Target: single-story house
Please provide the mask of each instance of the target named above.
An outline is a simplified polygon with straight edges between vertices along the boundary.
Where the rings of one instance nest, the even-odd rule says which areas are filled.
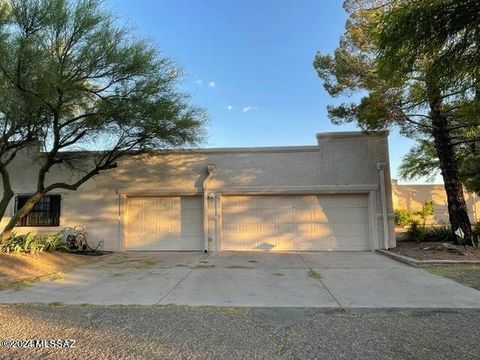
[[[362,251],[395,246],[394,226],[387,132],[375,132],[367,135],[359,132],[318,133],[317,145],[306,146],[204,149],[160,151],[154,155],[123,159],[116,169],[100,174],[75,191],[52,192],[16,227],[16,232],[57,232],[68,226],[85,225],[88,242],[93,246],[102,239],[104,250],[177,251],[253,251],[258,250],[281,251]],[[35,188],[35,173],[38,166],[34,161],[36,149],[32,148],[18,156],[11,172],[15,195],[3,224]],[[74,176],[67,171],[56,168],[48,174],[48,181],[56,181]]]
[[[425,202],[429,201],[433,201],[433,205],[434,214],[426,222],[431,225],[442,224],[448,224],[449,220],[447,200],[445,189],[443,184],[399,184],[396,179],[392,179],[392,198],[394,209],[407,209],[412,211],[416,211],[420,210]],[[476,223],[480,221],[480,199],[477,194],[464,191],[464,195],[469,216],[471,222]]]

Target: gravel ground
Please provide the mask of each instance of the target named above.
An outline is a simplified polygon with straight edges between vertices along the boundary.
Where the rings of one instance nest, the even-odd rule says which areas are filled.
[[[76,339],[75,349],[24,349],[0,348],[0,359],[222,359],[308,359],[312,358],[333,359],[478,359],[480,351],[480,310],[344,310],[277,308],[227,308],[160,306],[73,306],[53,305],[0,305],[0,331],[2,338],[25,339]]]
[[[439,266],[425,267],[426,270],[434,274],[446,277],[463,284],[474,288],[480,291],[480,265],[450,265],[446,266]]]

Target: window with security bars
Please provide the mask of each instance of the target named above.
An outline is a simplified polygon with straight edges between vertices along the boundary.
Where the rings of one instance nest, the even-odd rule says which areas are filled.
[[[53,226],[60,226],[60,211],[61,195],[47,195],[38,202],[33,208],[31,212],[24,217],[18,222],[17,226],[22,227]],[[15,208],[15,213],[27,202],[31,195],[18,195],[16,199]]]

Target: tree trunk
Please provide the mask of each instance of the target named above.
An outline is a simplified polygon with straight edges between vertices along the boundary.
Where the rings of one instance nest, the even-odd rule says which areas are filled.
[[[12,198],[13,198],[14,194],[11,185],[9,174],[4,164],[0,164],[0,173],[2,180],[3,193],[0,202],[0,221],[3,219],[9,203]]]
[[[473,245],[473,240],[472,229],[468,214],[466,203],[464,197],[463,188],[459,175],[458,164],[451,141],[448,129],[448,120],[442,112],[441,101],[435,101],[430,104],[432,121],[434,127],[433,134],[436,152],[438,157],[442,176],[444,181],[444,185],[447,196],[449,219],[452,231],[452,239],[455,244],[458,244],[457,236],[454,234],[460,227],[464,234],[463,245]]]
[[[28,214],[33,208],[43,197],[46,194],[42,192],[37,192],[29,198],[23,207],[16,212],[10,219],[8,223],[3,230],[0,236],[0,243],[6,240],[10,237],[12,232],[18,221]]]

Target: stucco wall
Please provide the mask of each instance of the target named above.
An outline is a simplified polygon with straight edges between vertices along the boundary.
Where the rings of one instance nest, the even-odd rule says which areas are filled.
[[[392,190],[393,188],[392,198],[395,209],[408,209],[414,211],[420,210],[426,201],[433,201],[434,205],[434,215],[428,219],[428,224],[435,224],[448,223],[449,219],[448,217],[447,198],[443,184],[398,184],[398,180],[392,180]],[[471,222],[478,222],[480,213],[480,199],[476,194],[472,193],[464,192],[468,212]]]
[[[66,191],[52,192],[62,194],[61,223],[60,228],[17,228],[17,232],[33,231],[50,232],[57,231],[66,226],[81,224],[86,226],[89,240],[94,244],[100,239],[104,239],[104,249],[121,251],[123,242],[122,236],[122,198],[137,195],[160,195],[203,194],[202,186],[207,174],[206,164],[215,164],[215,174],[208,184],[208,192],[235,192],[240,193],[256,191],[260,193],[317,192],[363,192],[371,195],[374,223],[370,227],[378,247],[382,247],[383,233],[382,203],[377,162],[385,163],[386,200],[389,225],[389,247],[395,246],[393,231],[393,213],[388,153],[387,133],[379,133],[366,136],[356,132],[318,134],[318,145],[301,147],[223,149],[204,149],[189,151],[161,152],[154,156],[126,159],[119,162],[118,167],[96,177],[74,192]],[[31,193],[35,188],[35,176],[38,165],[35,148],[20,155],[12,166],[12,181],[16,193]],[[56,167],[47,175],[47,183],[62,180],[71,180],[76,177],[69,170]],[[213,237],[216,232],[213,214],[209,219],[208,233]],[[13,200],[3,224],[13,213]],[[209,213],[214,206],[215,198],[208,201]]]

